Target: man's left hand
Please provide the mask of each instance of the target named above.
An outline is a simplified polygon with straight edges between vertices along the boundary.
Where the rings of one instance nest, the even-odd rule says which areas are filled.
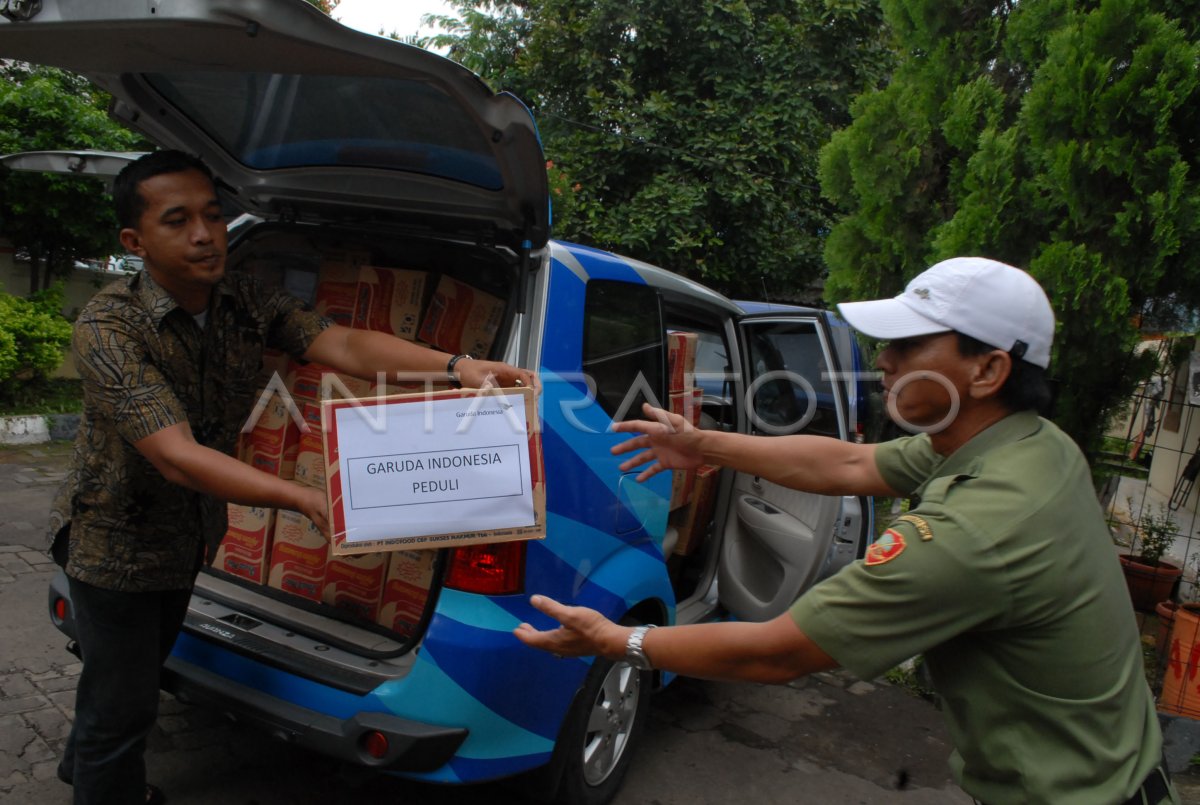
[[[533,607],[558,621],[562,625],[557,628],[545,631],[540,631],[528,623],[522,623],[514,631],[514,635],[527,645],[553,654],[558,657],[602,656],[615,660],[624,657],[626,644],[631,628],[617,625],[594,610],[582,607],[566,606],[545,596],[535,595],[529,600]]]

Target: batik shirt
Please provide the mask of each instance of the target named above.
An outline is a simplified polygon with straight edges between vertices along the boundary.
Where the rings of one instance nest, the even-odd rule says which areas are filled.
[[[133,445],[163,428],[187,421],[198,444],[232,454],[239,432],[257,400],[264,347],[280,349],[298,358],[331,322],[282,292],[268,292],[249,275],[231,271],[215,288],[202,326],[144,271],[100,290],[84,308],[74,327],[73,354],[83,385],[84,409],[73,452],[72,466],[54,505],[48,530],[51,538],[69,524],[68,576],[101,588],[129,591],[189,589],[207,548],[210,559],[226,530],[226,503],[169,482]]]

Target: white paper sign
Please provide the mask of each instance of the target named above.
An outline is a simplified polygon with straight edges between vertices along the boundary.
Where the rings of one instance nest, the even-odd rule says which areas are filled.
[[[346,543],[529,526],[535,525],[524,396],[487,394],[475,397],[427,400],[336,410],[342,499],[345,513]]]

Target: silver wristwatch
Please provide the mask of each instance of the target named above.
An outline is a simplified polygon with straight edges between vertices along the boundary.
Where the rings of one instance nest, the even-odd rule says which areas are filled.
[[[654,624],[635,627],[628,637],[625,654],[627,662],[634,668],[640,670],[651,670],[652,666],[643,648],[643,642],[646,634],[650,629],[655,628]]]

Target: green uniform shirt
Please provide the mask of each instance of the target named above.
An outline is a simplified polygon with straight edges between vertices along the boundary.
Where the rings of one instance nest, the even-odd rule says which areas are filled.
[[[960,786],[988,805],[1100,805],[1124,802],[1161,760],[1161,733],[1144,674],[1140,640],[1126,587],[1083,455],[1061,429],[1029,412],[1021,412],[990,426],[946,459],[933,452],[927,436],[906,437],[878,446],[876,462],[883,477],[898,492],[919,497],[919,506],[895,522],[863,559],[811,590],[793,606],[792,615],[799,628],[842,665],[868,680],[912,656],[923,654],[939,693],[956,752],[950,761]]]

